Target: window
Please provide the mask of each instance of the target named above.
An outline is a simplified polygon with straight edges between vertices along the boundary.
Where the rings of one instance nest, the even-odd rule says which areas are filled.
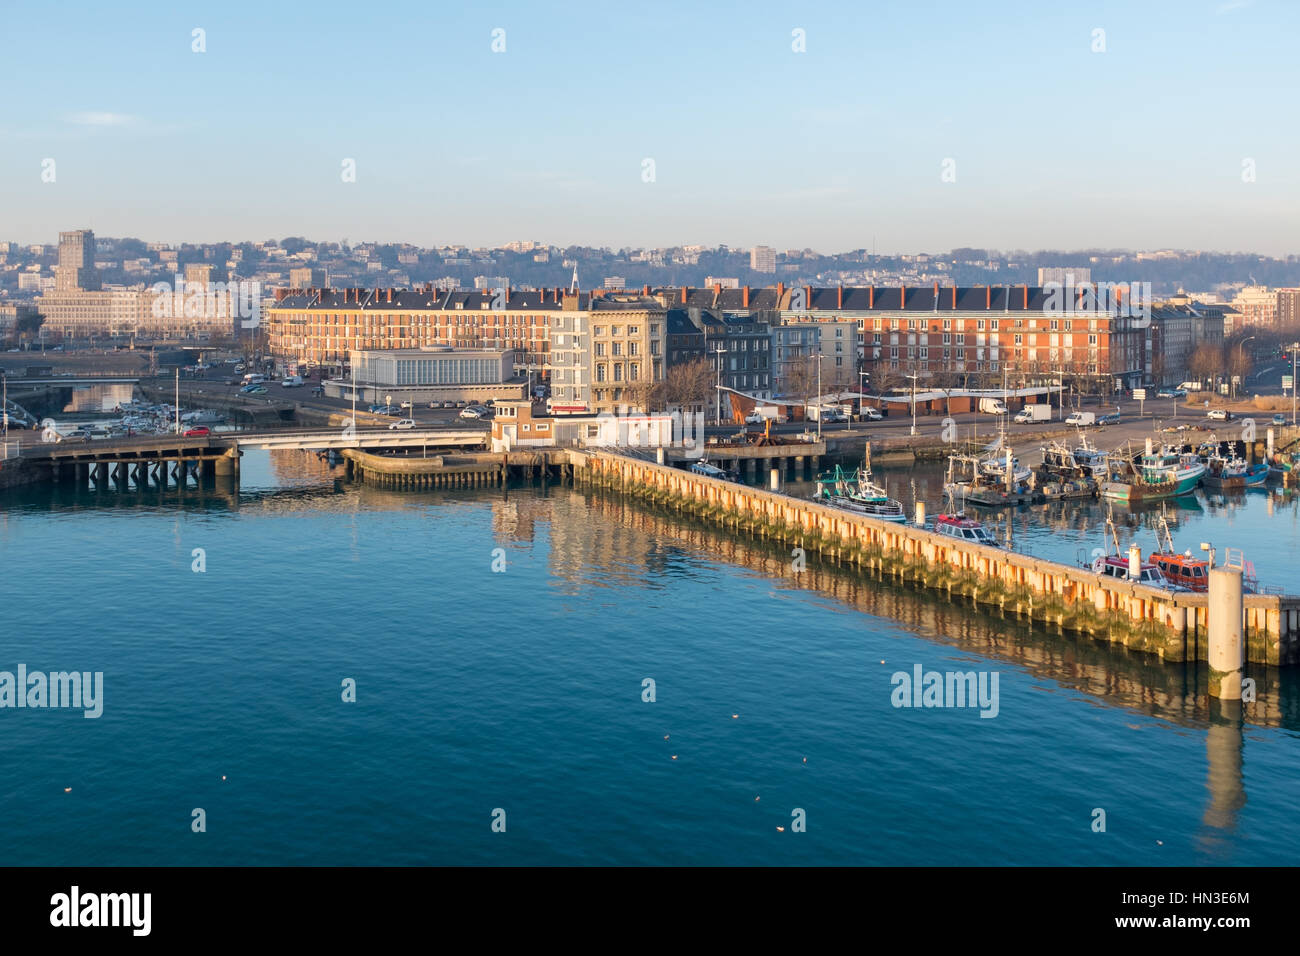
[[[639,335],[639,326],[628,326],[627,335],[632,336]]]
[[[599,342],[595,344],[595,355],[598,357],[604,357],[606,354],[605,343]]]

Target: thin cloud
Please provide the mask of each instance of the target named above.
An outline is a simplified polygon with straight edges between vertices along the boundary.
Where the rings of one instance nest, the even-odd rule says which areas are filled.
[[[1253,0],[1231,0],[1231,2],[1224,3],[1218,6],[1216,10],[1216,15],[1223,15],[1252,6]]]
[[[99,127],[120,127],[133,125],[138,122],[136,117],[126,114],[102,111],[86,111],[72,114],[67,117],[67,121],[78,126]]]

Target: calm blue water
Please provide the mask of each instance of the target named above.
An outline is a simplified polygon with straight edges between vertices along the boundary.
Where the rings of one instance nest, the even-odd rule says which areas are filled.
[[[103,670],[106,702],[100,720],[61,710],[0,709],[0,864],[390,864],[1293,864],[1300,842],[1293,801],[1300,778],[1300,727],[1293,679],[1262,675],[1261,723],[1215,722],[1198,692],[1196,668],[1167,668],[815,567],[801,580],[783,571],[779,556],[622,503],[553,488],[403,494],[335,485],[310,455],[247,455],[239,496],[29,492],[0,502],[0,670]],[[891,673],[923,668],[999,672],[999,715],[982,720],[976,710],[893,708]],[[191,833],[192,809],[206,810],[207,833]],[[1093,808],[1106,810],[1107,833],[1092,833]],[[491,832],[493,808],[506,810],[506,833]],[[357,702],[340,700],[343,679],[356,680]],[[806,810],[807,833],[792,832],[793,809]],[[206,572],[191,571],[193,548],[205,549]],[[642,701],[642,679],[656,680],[656,702]],[[492,573],[493,549],[504,549],[506,571]]]

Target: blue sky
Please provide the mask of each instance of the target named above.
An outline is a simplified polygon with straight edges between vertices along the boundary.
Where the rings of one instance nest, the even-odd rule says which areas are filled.
[[[1293,119],[1300,76],[1293,55],[1300,5],[1275,0],[1102,3],[635,3],[347,4],[325,1],[295,10],[273,3],[157,3],[12,6],[2,13],[6,55],[0,59],[0,238],[48,242],[69,227],[170,242],[283,237],[488,245],[522,239],[619,247],[692,243],[935,252],[961,245],[1001,248],[1168,247],[1295,253],[1300,192],[1300,131]],[[193,29],[206,31],[206,53],[191,52]],[[342,162],[356,160],[356,182],[342,182]],[[55,160],[55,182],[40,181],[44,159]],[[505,52],[491,51],[495,28],[505,29]],[[1094,29],[1104,30],[1105,52],[1092,53]],[[806,53],[791,50],[796,28],[806,35]],[[1241,179],[1245,160],[1254,161],[1255,182]],[[642,180],[645,159],[654,160],[654,182]],[[955,182],[940,176],[949,158]]]

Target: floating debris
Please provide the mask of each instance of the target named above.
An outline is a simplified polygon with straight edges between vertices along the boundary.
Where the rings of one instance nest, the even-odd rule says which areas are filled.
[[[784,832],[785,827],[781,826],[777,826],[776,828],[778,832]]]

